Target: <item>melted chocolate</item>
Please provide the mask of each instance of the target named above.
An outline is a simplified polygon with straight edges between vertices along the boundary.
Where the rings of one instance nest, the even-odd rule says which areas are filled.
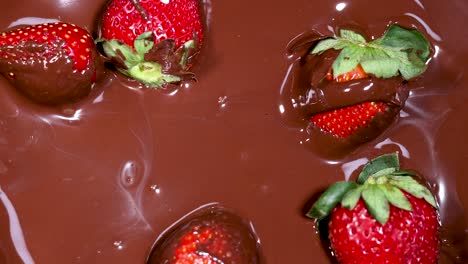
[[[465,170],[468,147],[465,139],[468,123],[465,107],[468,102],[468,80],[466,70],[468,36],[460,29],[466,19],[468,5],[465,0],[441,1],[414,1],[398,0],[379,3],[379,9],[363,0],[352,0],[338,4],[327,1],[294,0],[288,1],[206,1],[207,29],[200,61],[193,69],[199,81],[175,90],[159,90],[141,89],[138,84],[115,72],[106,73],[87,98],[78,103],[54,109],[38,106],[14,91],[6,79],[0,79],[0,199],[0,259],[10,263],[111,263],[144,263],[156,238],[183,215],[202,205],[217,202],[231,209],[255,227],[266,263],[330,263],[329,252],[323,248],[313,222],[303,216],[302,209],[312,194],[317,193],[333,182],[356,176],[354,171],[369,159],[388,152],[400,151],[402,167],[415,170],[434,186],[440,205],[443,244],[440,264],[467,263],[468,192],[462,190],[468,181]],[[299,33],[314,30],[327,34],[342,24],[355,23],[365,30],[368,36],[380,36],[392,22],[419,27],[434,45],[434,55],[425,74],[410,87],[410,93],[398,119],[384,133],[341,158],[331,160],[304,146],[302,126],[290,125],[294,113],[284,106],[280,91],[291,62],[287,55],[287,44]],[[28,1],[0,1],[0,27],[4,29],[19,18],[30,16],[54,18],[75,23],[92,31],[105,1],[92,0],[70,1]]]

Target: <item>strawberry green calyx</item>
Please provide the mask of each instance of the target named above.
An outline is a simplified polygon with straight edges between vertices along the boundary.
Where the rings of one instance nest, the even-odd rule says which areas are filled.
[[[192,40],[188,41],[176,50],[175,45],[175,41],[171,39],[166,39],[155,44],[154,37],[152,32],[145,32],[136,38],[132,47],[129,46],[115,39],[110,40],[100,39],[96,42],[102,42],[102,46],[105,54],[116,64],[118,70],[123,74],[137,80],[150,87],[155,88],[159,88],[168,83],[177,83],[185,80],[194,79],[193,74],[187,71],[191,57],[193,56],[196,49],[196,41]]]
[[[369,42],[361,35],[349,30],[340,30],[339,35],[334,37],[323,40],[318,43],[311,52],[313,54],[320,54],[330,49],[342,50],[332,65],[334,78],[348,72],[361,65],[365,72],[374,75],[379,78],[389,78],[401,75],[406,81],[422,74],[427,68],[427,62],[430,56],[430,44],[424,35],[416,30],[406,29],[394,24],[389,27],[382,37],[373,41]]]
[[[415,197],[423,199],[433,207],[437,208],[436,200],[428,188],[414,179],[415,174],[407,171],[400,170],[398,156],[397,152],[380,156],[370,162],[365,166],[360,174],[356,183],[347,181],[338,182],[334,184],[320,196],[307,214],[308,217],[320,220],[328,216],[339,202],[341,206],[350,210],[354,209],[360,199],[362,198],[370,214],[380,223],[384,225],[389,218],[390,212],[390,205],[399,208],[403,210],[412,211],[412,207],[405,195],[403,191]]]

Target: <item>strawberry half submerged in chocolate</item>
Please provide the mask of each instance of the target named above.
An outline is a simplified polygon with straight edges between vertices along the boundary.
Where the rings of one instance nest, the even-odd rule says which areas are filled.
[[[315,203],[307,215],[320,221],[325,218],[329,218],[328,235],[333,253],[340,264],[382,263],[397,264],[409,263],[428,264],[437,264],[440,243],[439,236],[440,227],[436,200],[427,187],[420,183],[413,173],[400,170],[397,152],[381,156],[373,160],[365,166],[357,179],[357,183],[349,181],[338,182],[332,185]]]
[[[192,61],[202,43],[203,33],[197,0],[162,1],[158,0],[141,1],[135,0],[113,0],[107,7],[103,15],[100,32],[101,38],[97,41],[102,43],[105,55],[110,58],[119,71],[125,75],[137,80],[149,87],[158,88],[170,83],[179,83],[185,80],[194,80],[194,74],[187,71],[191,68]]]
[[[311,117],[311,122],[318,128],[325,132],[340,138],[345,138],[368,126],[372,119],[376,117],[380,113],[385,113],[388,109],[388,104],[381,102],[364,102],[359,104],[337,109],[327,112],[317,114]],[[369,76],[362,68],[360,64],[357,67],[350,71],[334,77],[332,68],[327,74],[325,78],[329,81],[333,81],[339,83],[366,78]]]
[[[310,54],[321,54],[330,49],[341,50],[339,54],[333,62],[332,66],[326,76],[327,81],[342,83],[367,78],[371,75],[377,78],[386,79],[401,76],[404,82],[416,77],[423,73],[427,67],[426,63],[430,54],[430,46],[426,38],[419,31],[405,29],[397,25],[392,25],[381,38],[368,43],[363,36],[350,30],[340,30],[340,36],[323,40],[317,43]],[[378,114],[387,111],[388,107],[385,102],[379,102],[371,101],[348,106],[312,116],[311,122],[323,131],[340,138],[344,138],[353,134],[358,131],[367,127]]]
[[[147,263],[188,264],[192,264],[196,263],[205,264],[251,264],[262,263],[257,240],[252,230],[245,221],[229,210],[219,206],[208,206],[210,207],[204,208],[182,220],[174,227],[157,240],[148,259]]]
[[[4,32],[0,35],[0,73],[7,78],[14,87],[36,102],[44,104],[60,104],[73,102],[88,95],[96,79],[95,54],[95,46],[91,35],[85,30],[73,24],[58,22],[21,27],[10,31]]]
[[[345,29],[339,30],[339,35],[331,38],[314,31],[300,36],[290,43],[289,50],[292,58],[297,57],[282,90],[283,95],[286,100],[282,105],[296,123],[305,121],[307,136],[301,143],[308,145],[324,155],[333,158],[342,157],[359,146],[376,138],[395,122],[409,95],[409,89],[413,79],[425,72],[430,55],[430,45],[425,36],[416,30],[403,28],[397,25],[391,25],[381,38],[369,42],[361,35],[353,31]],[[284,89],[289,85],[290,89]]]

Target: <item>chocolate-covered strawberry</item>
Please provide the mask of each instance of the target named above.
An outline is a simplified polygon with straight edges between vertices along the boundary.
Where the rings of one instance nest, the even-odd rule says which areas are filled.
[[[258,251],[258,246],[254,235],[250,228],[241,218],[230,211],[219,206],[209,206],[180,221],[177,225],[161,237],[154,246],[147,262],[157,264],[163,263],[172,264],[192,264],[196,263],[215,264],[256,264],[261,263],[260,255]]]
[[[387,154],[374,159],[364,167],[358,178],[357,182],[346,181],[334,183],[315,203],[307,215],[312,218],[319,220],[329,217],[328,235],[334,255],[340,264],[382,263],[397,264],[417,263],[422,264],[436,264],[438,259],[439,245],[439,221],[436,200],[428,188],[417,179],[413,173],[406,171],[400,170],[397,154]]]
[[[120,72],[145,84],[149,87],[161,87],[168,83],[178,83],[184,80],[194,79],[194,75],[188,71],[191,65],[193,56],[198,52],[198,47],[202,44],[203,32],[197,0],[182,0],[172,1],[150,0],[146,1],[130,0],[112,0],[107,7],[102,18],[100,33],[105,55],[110,58]]]
[[[414,29],[409,29],[393,24],[383,34],[380,38],[366,38],[357,32],[343,28],[337,31],[337,36],[330,37],[321,32],[313,30],[299,35],[288,44],[287,55],[291,63],[281,87],[279,110],[289,126],[299,130],[299,143],[326,158],[335,159],[342,158],[362,145],[375,139],[396,122],[412,89],[418,86],[420,77],[430,64],[431,45],[422,33]]]
[[[381,38],[369,42],[361,35],[350,30],[340,30],[340,35],[319,41],[310,53],[320,56],[327,51],[336,50],[340,51],[334,60],[328,72],[320,84],[324,91],[324,97],[326,97],[328,90],[333,88],[325,87],[329,83],[346,83],[341,85],[347,86],[343,92],[349,92],[355,84],[349,82],[360,80],[369,78],[380,79],[361,88],[379,90],[378,82],[387,79],[395,86],[395,91],[404,86],[407,81],[418,76],[424,72],[427,67],[426,63],[430,55],[430,46],[426,38],[420,32],[403,28],[397,25],[392,25]],[[392,106],[392,102],[385,98],[389,94],[379,91],[369,95],[368,98],[359,98],[348,100],[348,104],[333,108],[333,102],[328,104],[331,98],[324,98],[323,110],[313,113],[311,120],[315,126],[323,131],[339,138],[346,138],[375,123],[374,118],[383,115],[393,107],[402,108],[404,101]]]
[[[96,78],[95,59],[95,46],[91,35],[84,29],[73,24],[58,22],[21,27],[0,34],[0,73],[8,79],[12,85],[30,98],[37,102],[47,104],[59,104],[73,102],[89,94]]]

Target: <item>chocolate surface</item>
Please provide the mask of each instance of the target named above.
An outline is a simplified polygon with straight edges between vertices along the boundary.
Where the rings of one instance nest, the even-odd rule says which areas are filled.
[[[195,208],[215,201],[232,210],[255,227],[266,263],[332,263],[316,232],[315,223],[303,217],[303,209],[310,203],[309,199],[335,181],[357,176],[353,172],[368,160],[384,153],[400,151],[402,167],[415,170],[429,181],[436,192],[440,205],[443,244],[440,263],[467,263],[468,192],[462,190],[468,182],[465,171],[468,154],[468,144],[465,138],[468,127],[468,114],[464,107],[468,101],[468,78],[466,72],[468,33],[462,29],[468,13],[468,4],[465,0],[437,1],[381,1],[373,6],[363,0],[340,2],[300,0],[280,1],[205,1],[207,31],[198,64],[193,68],[198,80],[179,89],[158,90],[140,89],[138,84],[108,69],[88,97],[76,104],[53,108],[38,106],[16,92],[5,78],[0,81],[0,263],[144,263],[156,238],[176,221]],[[303,145],[304,132],[289,123],[291,111],[283,111],[283,98],[280,93],[291,65],[287,50],[288,43],[298,35],[313,30],[329,32],[345,24],[358,24],[367,35],[377,37],[393,22],[420,28],[434,46],[434,53],[426,73],[414,83],[400,117],[381,135],[339,159],[330,159]],[[14,1],[1,0],[0,28],[5,29],[13,22],[26,17],[50,18],[74,23],[94,32],[105,1],[88,0]]]

